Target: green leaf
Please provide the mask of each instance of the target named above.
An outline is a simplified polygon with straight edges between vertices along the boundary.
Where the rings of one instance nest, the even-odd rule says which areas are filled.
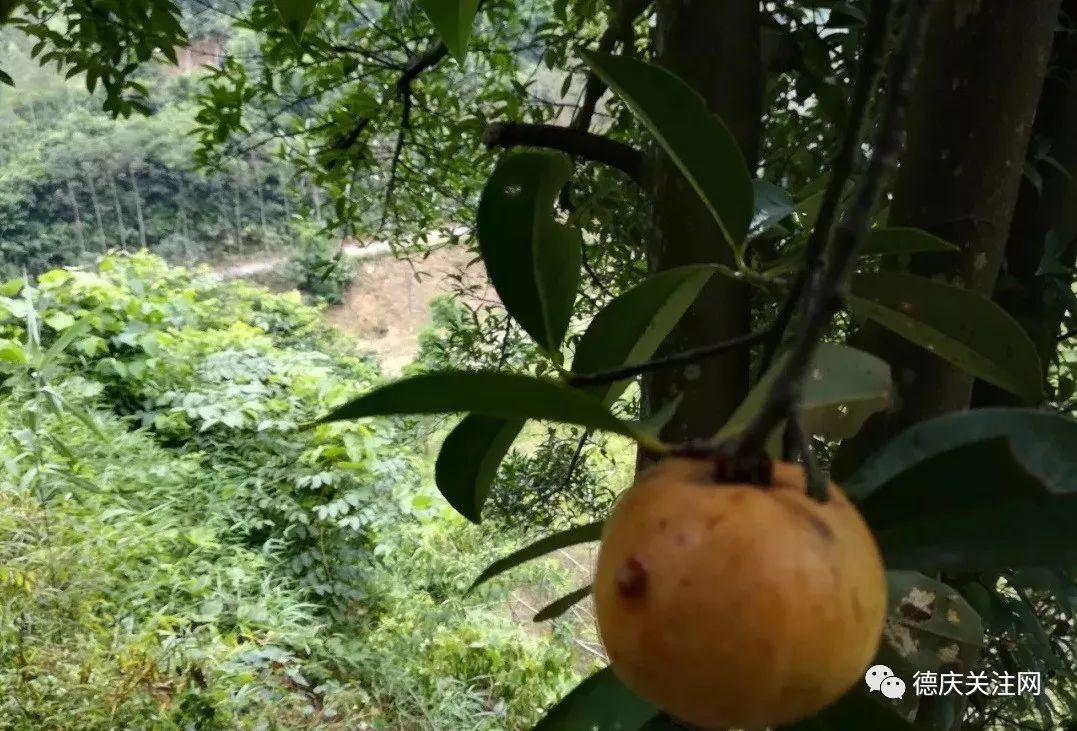
[[[25,365],[28,359],[25,351],[19,343],[9,339],[0,339],[0,361],[20,365]]]
[[[580,544],[596,541],[601,538],[603,523],[591,523],[554,534],[542,539],[492,563],[477,577],[469,589],[469,592],[486,581],[521,564],[557,550]]]
[[[857,315],[869,318],[975,376],[1018,395],[1030,403],[1039,403],[1042,397],[1042,372],[1035,346],[1021,326],[997,304],[976,292],[908,274],[882,272],[859,275],[853,280],[848,310]]]
[[[749,236],[753,237],[762,234],[787,217],[796,210],[796,204],[785,190],[778,186],[763,180],[753,180],[754,209],[749,228]]]
[[[59,311],[51,314],[44,318],[45,323],[54,330],[60,331],[70,327],[75,323],[75,318],[66,312]]]
[[[0,69],[0,83],[9,86],[14,87],[15,85],[13,78],[6,72]]]
[[[577,346],[574,365],[579,372],[590,372],[643,361],[650,357],[694,300],[715,269],[709,265],[682,267],[659,273],[614,299],[595,316]],[[435,479],[439,489],[453,507],[470,520],[477,523],[499,464],[523,426],[524,420],[507,420],[469,414],[450,434],[442,445],[436,465]],[[630,381],[599,386],[582,389],[610,404],[616,400]],[[658,430],[649,423],[643,430],[655,435]]]
[[[888,255],[927,252],[956,252],[960,251],[959,247],[923,230],[905,227],[873,228],[860,252],[860,256]]]
[[[883,645],[876,661],[892,668],[898,676],[910,678],[914,671],[938,671],[948,666],[957,665],[967,669],[975,666],[984,638],[984,624],[975,610],[953,587],[915,571],[888,571],[888,612]]]
[[[453,56],[462,63],[465,57],[467,45],[471,35],[475,16],[478,10],[479,0],[417,0],[439,36]]]
[[[1016,409],[988,409],[955,413],[921,423],[904,432],[875,454],[844,485],[875,533],[888,567],[931,571],[996,571],[1009,568],[1071,566],[1077,559],[1077,486],[1071,477],[1077,473],[1077,421],[1046,412]]]
[[[533,727],[534,731],[634,731],[647,722],[656,714],[656,709],[627,688],[614,674],[610,668],[606,668],[585,679],[553,708]]]
[[[640,363],[650,358],[691,305],[716,269],[708,264],[675,268],[656,274],[615,298],[595,316],[577,346],[573,362],[573,372],[586,373]],[[631,381],[630,379],[615,384],[586,388],[607,403],[615,401]]]
[[[633,422],[623,421],[613,415],[606,406],[592,396],[552,380],[507,373],[475,371],[447,371],[419,375],[396,381],[374,389],[338,408],[320,421],[336,421],[399,414],[473,413],[512,419],[530,418],[577,425],[624,435],[652,447],[660,448],[649,434]]]
[[[840,344],[824,343],[819,346],[806,380],[801,411],[805,431],[834,439],[844,438],[857,433],[869,415],[887,407],[891,392],[890,368],[886,363],[873,355]],[[759,411],[774,380],[786,359],[784,355],[777,359],[770,369],[759,380],[719,433],[723,437],[735,434],[742,430]]]
[[[297,42],[301,40],[307,25],[313,13],[317,0],[275,0],[275,4],[287,29],[295,38]]]
[[[435,466],[435,481],[439,490],[453,508],[470,521],[478,524],[481,520],[481,511],[500,463],[525,423],[525,419],[505,419],[471,414],[465,417],[450,433],[442,444]]]
[[[634,58],[582,51],[581,56],[590,67],[629,108],[654,136],[700,196],[719,224],[728,243],[740,257],[752,217],[754,196],[750,173],[735,139],[721,119],[707,108],[703,98],[683,81],[663,68]]]
[[[533,618],[534,623],[541,622],[559,617],[566,612],[573,606],[588,596],[591,592],[591,584],[576,590],[554,601],[539,611]]]
[[[579,232],[554,220],[552,208],[554,199],[571,174],[572,167],[567,157],[555,152],[528,150],[509,153],[501,158],[483,190],[478,210],[477,229],[480,252],[489,277],[505,307],[537,344],[552,352],[559,350],[570,320],[578,287],[582,257],[582,238]]]

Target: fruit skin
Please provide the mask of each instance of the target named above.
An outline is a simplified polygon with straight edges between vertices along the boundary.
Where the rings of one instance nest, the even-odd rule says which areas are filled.
[[[606,525],[599,552],[593,591],[599,630],[614,672],[626,685],[679,720],[707,729],[752,729],[792,722],[807,717],[833,702],[858,681],[876,654],[886,615],[886,576],[875,540],[858,511],[835,484],[828,485],[829,499],[822,504],[807,497],[802,466],[776,462],[771,486],[715,483],[713,460],[670,457],[647,469],[618,501]]]

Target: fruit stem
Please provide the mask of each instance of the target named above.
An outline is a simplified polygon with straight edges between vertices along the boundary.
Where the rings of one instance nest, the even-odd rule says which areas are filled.
[[[803,427],[799,413],[794,412],[788,417],[783,435],[783,450],[791,450],[782,455],[787,459],[792,460],[798,457],[802,463],[805,473],[806,492],[809,497],[821,503],[825,503],[828,499],[828,482],[817,461],[810,442],[810,437]]]

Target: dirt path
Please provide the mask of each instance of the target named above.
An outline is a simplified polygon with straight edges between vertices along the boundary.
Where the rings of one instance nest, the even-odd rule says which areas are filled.
[[[283,254],[264,258],[259,258],[251,261],[239,262],[214,270],[210,277],[219,281],[255,276],[269,272],[284,266],[291,258],[293,254]],[[342,248],[346,256],[359,260],[384,256],[389,254],[391,250],[387,242],[377,242],[372,244],[361,246],[354,244],[345,244]]]
[[[342,331],[355,337],[378,357],[384,373],[389,376],[398,375],[403,367],[413,360],[418,351],[418,339],[421,332],[431,321],[430,303],[437,296],[454,292],[453,278],[463,272],[463,283],[478,286],[480,297],[494,297],[480,264],[467,265],[474,255],[461,247],[442,247],[424,258],[412,261],[396,259],[392,257],[366,258],[358,263],[356,280],[341,304],[326,311],[326,320]]]

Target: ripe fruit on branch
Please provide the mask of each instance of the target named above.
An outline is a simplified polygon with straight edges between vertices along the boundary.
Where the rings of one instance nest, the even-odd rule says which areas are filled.
[[[644,471],[616,505],[605,528],[597,562],[593,591],[600,633],[615,673],[632,689],[678,719],[707,729],[758,728],[796,721],[828,706],[859,680],[877,651],[886,614],[886,581],[876,541],[857,510],[832,482],[825,503],[807,497],[802,466],[775,462],[770,486],[715,482],[715,460],[671,457]]]

